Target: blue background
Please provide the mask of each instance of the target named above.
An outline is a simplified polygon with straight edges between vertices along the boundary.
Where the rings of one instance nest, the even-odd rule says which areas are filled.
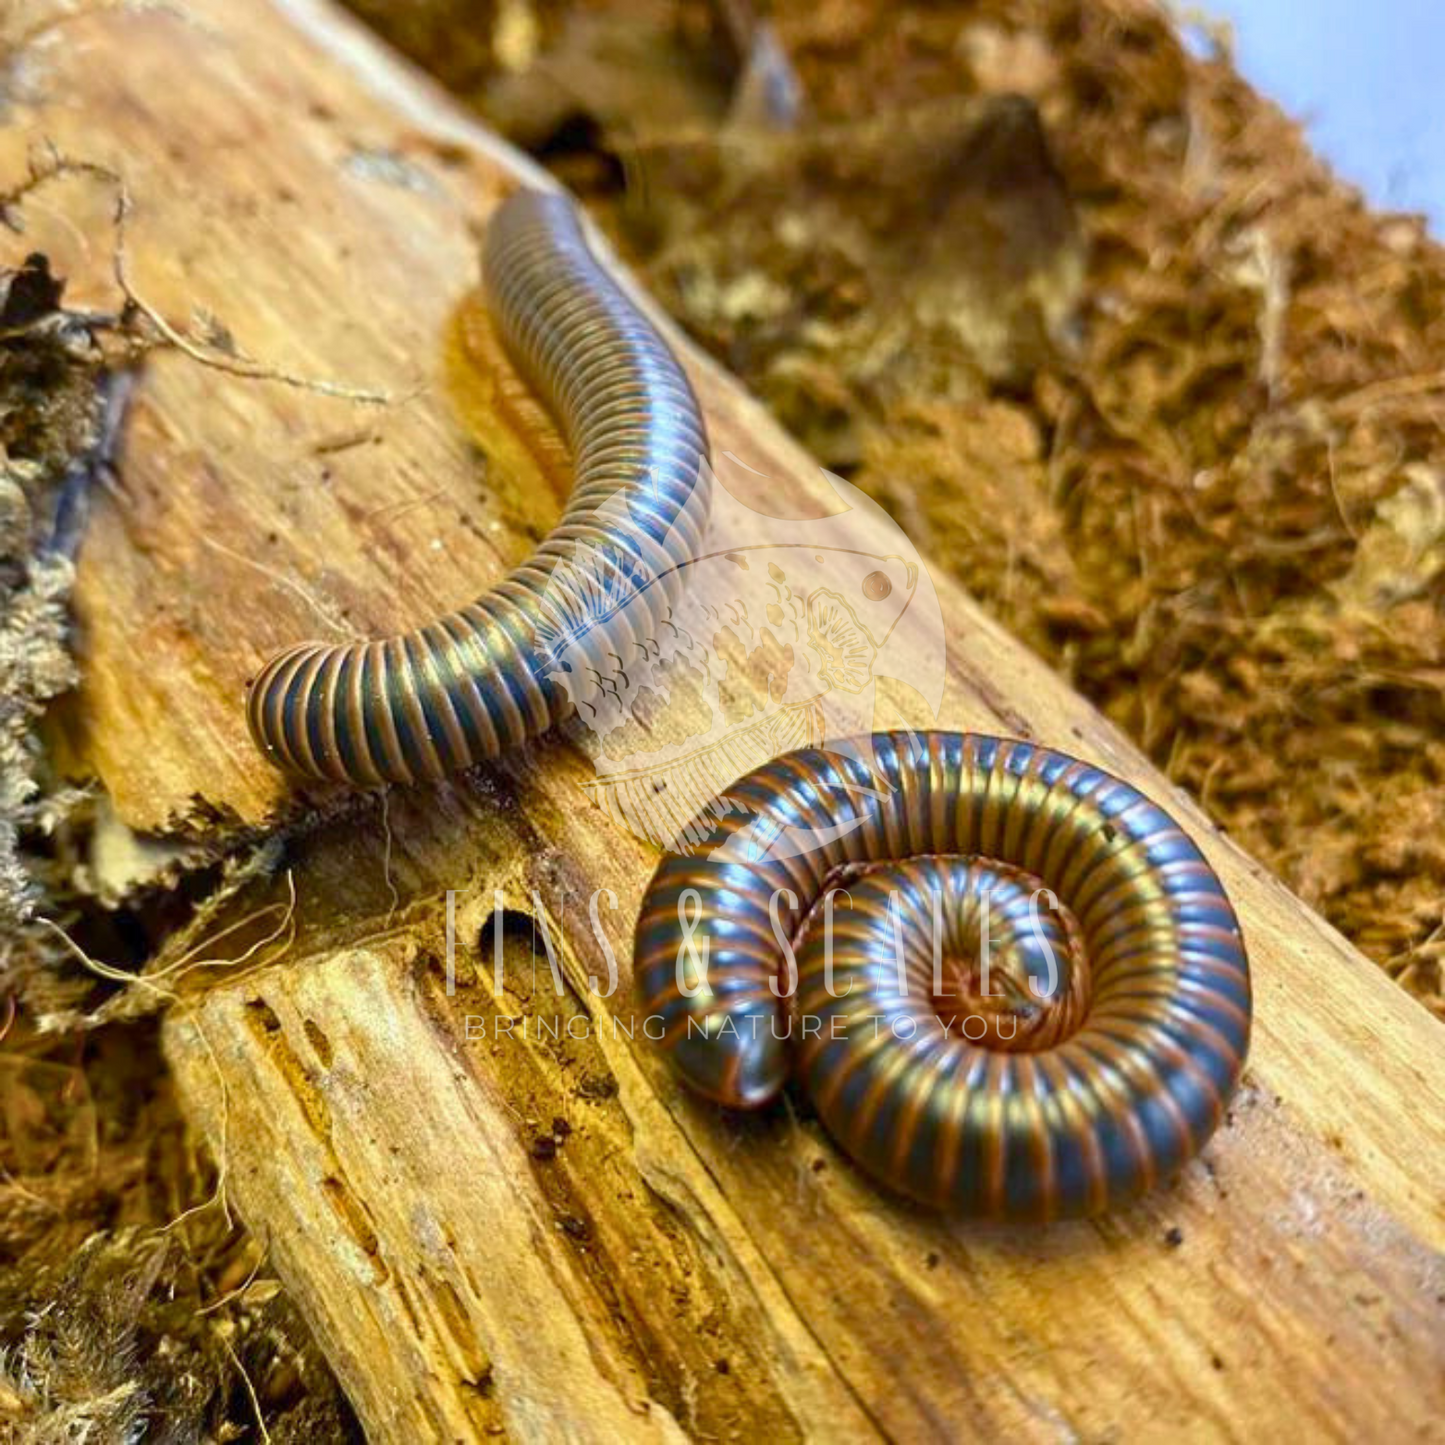
[[[1361,186],[1375,206],[1428,213],[1434,235],[1445,236],[1445,0],[1206,0],[1201,9],[1234,25],[1238,67],[1253,84],[1306,124],[1311,142],[1342,177]]]

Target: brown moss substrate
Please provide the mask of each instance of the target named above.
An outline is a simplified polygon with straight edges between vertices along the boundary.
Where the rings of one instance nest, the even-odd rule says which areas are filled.
[[[1415,219],[1373,212],[1312,155],[1297,126],[1241,80],[1216,36],[1188,48],[1152,7],[1123,0],[987,0],[949,5],[843,0],[759,7],[802,87],[803,114],[737,101],[748,26],[741,7],[657,3],[468,7],[469,45],[435,44],[459,22],[447,0],[395,9],[353,4],[579,189],[623,242],[656,294],[820,455],[891,508],[919,545],[1119,723],[1250,850],[1443,1018],[1445,933],[1445,254]]]
[[[360,1432],[309,1332],[267,1268],[264,1249],[216,1204],[214,1171],[188,1136],[161,1058],[155,1020],[68,1037],[35,1035],[23,1018],[12,1023],[0,1060],[0,1367],[0,1438],[32,1445],[89,1440],[197,1441],[259,1438],[258,1411],[275,1442],[358,1441]]]

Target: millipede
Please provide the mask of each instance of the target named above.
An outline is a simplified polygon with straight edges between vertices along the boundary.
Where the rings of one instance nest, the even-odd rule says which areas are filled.
[[[502,202],[488,225],[483,246],[483,276],[489,307],[509,355],[550,407],[574,457],[574,484],[562,517],[533,555],[475,601],[414,630],[379,640],[291,646],[268,662],[247,689],[247,716],[253,740],[270,762],[300,777],[370,786],[431,780],[505,752],[554,725],[571,707],[569,693],[555,681],[559,638],[578,660],[630,654],[632,641],[675,604],[685,566],[697,555],[712,497],[704,419],[687,378],[668,344],[597,262],[588,247],[573,204],[560,194],[522,190]]]
[[[1252,1024],[1249,968],[1238,923],[1219,878],[1173,818],[1136,789],[1092,764],[1027,742],[952,732],[874,734],[853,744],[798,750],[755,769],[727,790],[725,815],[712,815],[689,852],[664,858],[644,895],[635,940],[636,989],[647,1020],[687,1086],[718,1104],[748,1110],[766,1105],[795,1077],[836,1144],[875,1180],[921,1203],[978,1218],[1044,1221],[1097,1214],[1134,1198],[1177,1172],[1217,1128],[1240,1075]]]

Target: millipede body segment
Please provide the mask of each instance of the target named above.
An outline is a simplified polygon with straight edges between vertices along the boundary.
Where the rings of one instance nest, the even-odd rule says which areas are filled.
[[[431,779],[504,752],[548,728],[570,708],[567,692],[548,679],[563,649],[573,661],[632,654],[632,641],[675,603],[683,570],[696,557],[709,510],[711,479],[703,419],[688,380],[666,342],[598,264],[586,245],[573,205],[561,195],[522,190],[503,203],[488,226],[483,253],[484,282],[495,323],[515,362],[548,402],[573,452],[576,481],[563,517],[535,554],[477,600],[406,634],[343,645],[301,643],[270,660],[248,689],[247,710],[252,737],[268,759],[293,774],[366,786]]]
[[[644,899],[636,935],[636,978],[642,1006],[687,1084],[717,1103],[749,1109],[769,1102],[795,1073],[833,1138],[869,1175],[916,1200],[972,1216],[1039,1220],[1093,1214],[1136,1196],[1171,1174],[1202,1147],[1220,1121],[1244,1063],[1251,1023],[1250,973],[1236,918],[1217,876],[1174,820],[1134,788],[1082,760],[1023,742],[960,733],[878,734],[838,750],[802,749],[755,769],[727,791],[728,810],[688,856],[669,856],[658,868]]]

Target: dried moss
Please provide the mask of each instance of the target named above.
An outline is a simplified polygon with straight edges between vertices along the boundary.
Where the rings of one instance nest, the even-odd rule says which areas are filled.
[[[0,1436],[25,1442],[144,1439],[162,1441],[242,1438],[256,1430],[253,1390],[274,1440],[358,1440],[356,1425],[309,1333],[279,1288],[257,1243],[213,1205],[214,1171],[189,1138],[161,1058],[156,1022],[104,1029],[77,1041],[34,1034],[23,1017],[12,1022],[0,1062]]]
[[[100,409],[96,380],[101,358],[87,327],[70,319],[60,306],[61,290],[42,256],[33,256],[22,268],[0,271],[0,917],[15,923],[31,914],[38,887],[21,858],[21,835],[43,825],[48,811],[39,776],[43,761],[35,726],[48,701],[72,685],[76,674],[68,649],[68,602],[73,574],[70,556],[56,540],[60,504],[76,463],[94,444]]]

